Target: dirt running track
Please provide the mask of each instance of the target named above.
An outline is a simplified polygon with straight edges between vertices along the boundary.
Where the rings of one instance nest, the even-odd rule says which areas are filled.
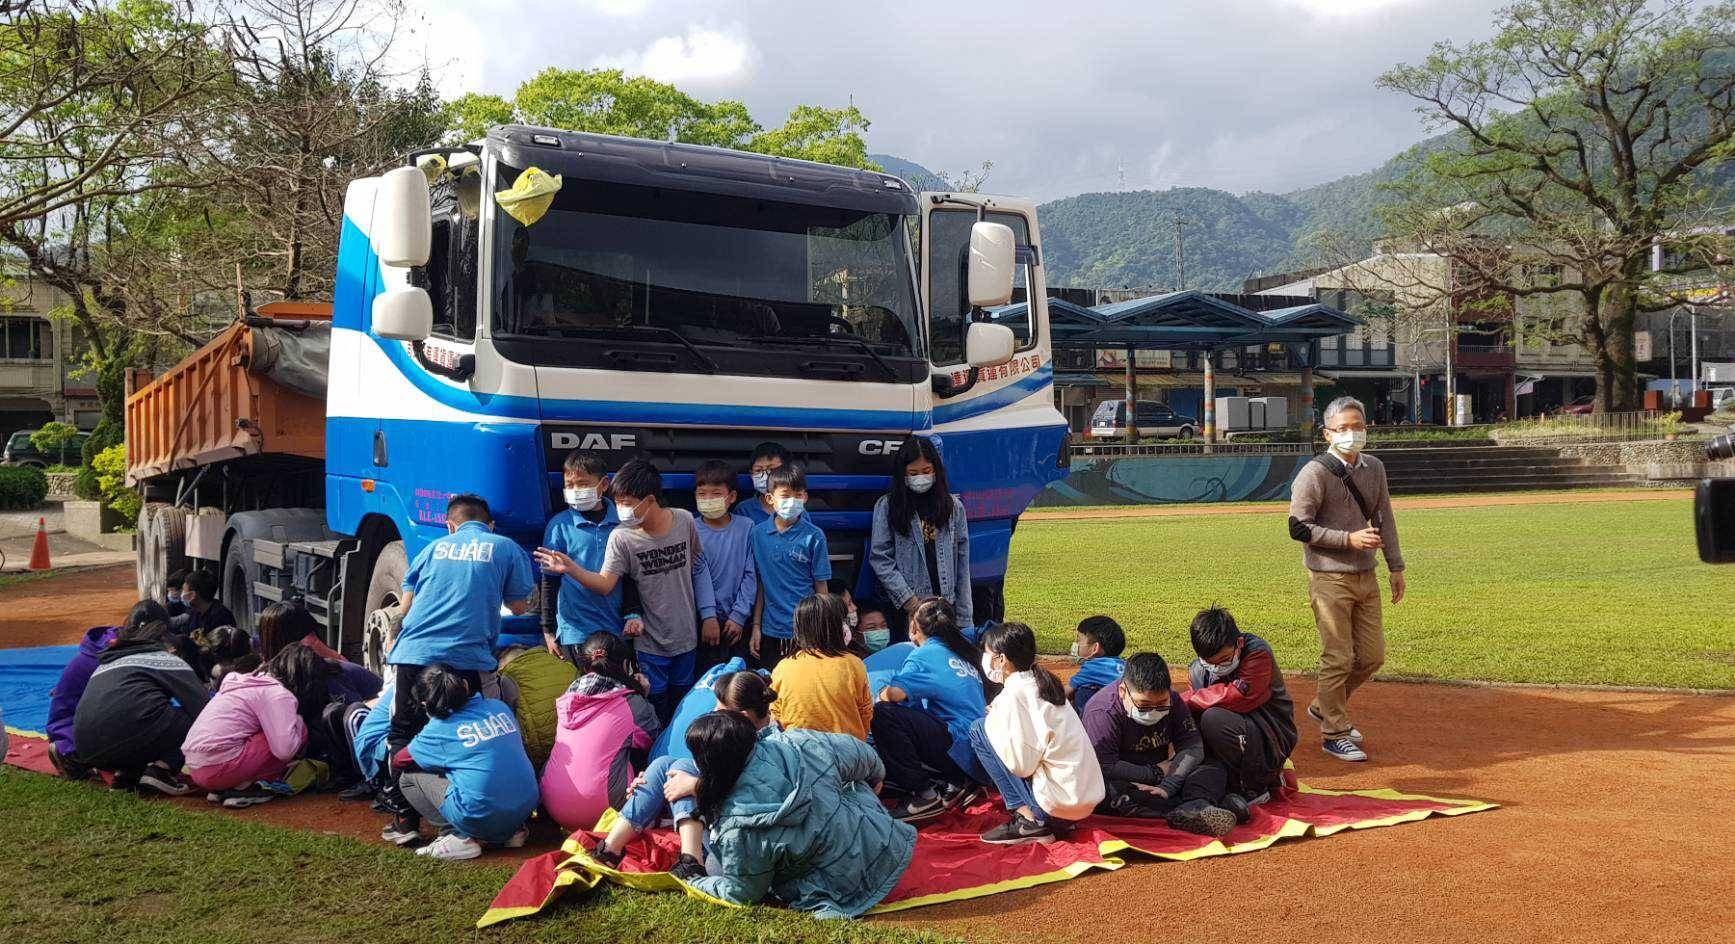
[[[1350,766],[1321,756],[1307,720],[1296,762],[1303,780],[1336,789],[1387,786],[1414,793],[1479,797],[1504,805],[1492,812],[1278,845],[1264,852],[1185,863],[1136,861],[1117,872],[966,902],[900,913],[875,920],[987,940],[1104,942],[1260,940],[1286,942],[1571,942],[1727,941],[1735,931],[1730,846],[1735,830],[1735,697],[1374,683],[1356,697],[1357,717],[1374,762]],[[83,626],[116,620],[129,602],[131,571],[119,568],[35,581],[0,591],[0,646],[72,643]],[[327,797],[307,797],[227,814],[365,838],[377,837],[378,821],[362,808]],[[1310,680],[1289,679],[1299,705],[1311,696]],[[525,854],[549,849],[557,839],[549,829]]]

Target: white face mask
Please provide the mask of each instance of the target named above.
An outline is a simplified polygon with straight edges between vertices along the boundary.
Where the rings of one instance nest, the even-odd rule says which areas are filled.
[[[576,511],[583,512],[594,510],[600,503],[600,489],[596,487],[567,487],[563,492],[565,500],[570,507]]]
[[[792,521],[799,518],[805,510],[805,500],[791,496],[787,496],[776,500],[775,504],[777,517],[787,521]]]
[[[764,494],[769,488],[769,470],[751,473],[751,479],[755,489],[759,493]]]
[[[1365,447],[1367,435],[1365,430],[1351,430],[1347,429],[1332,433],[1330,441],[1333,448],[1341,453],[1352,456],[1357,454]]]
[[[728,500],[724,498],[707,498],[703,499],[696,499],[696,506],[702,517],[709,519],[717,519],[726,515],[728,511]]]
[[[1239,666],[1241,659],[1240,653],[1237,653],[1230,661],[1221,665],[1216,665],[1208,662],[1204,663],[1205,669],[1212,678],[1222,678],[1234,672]]]
[[[1006,679],[1006,672],[993,667],[993,653],[984,650],[981,661],[981,666],[985,677],[990,681],[997,684],[1003,684]]]
[[[1075,639],[1070,648],[1070,654],[1073,658],[1082,659],[1086,659],[1081,644]]]
[[[1123,702],[1129,718],[1140,725],[1151,726],[1158,724],[1166,718],[1170,709],[1167,707],[1141,710],[1128,702]]]
[[[910,475],[906,476],[906,482],[910,490],[917,494],[925,494],[932,488],[936,480],[936,474],[929,473],[920,475]]]
[[[616,507],[620,525],[624,527],[636,527],[640,522],[638,505],[628,506],[617,503]]]
[[[181,595],[178,593],[171,592],[166,594],[166,601],[170,604],[177,604],[181,602]]]

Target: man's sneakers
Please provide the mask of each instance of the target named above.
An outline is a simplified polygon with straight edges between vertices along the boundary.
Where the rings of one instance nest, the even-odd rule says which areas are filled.
[[[498,848],[515,849],[521,848],[527,843],[529,832],[527,826],[520,826],[518,830],[509,838],[503,842],[497,844]]]
[[[981,800],[985,795],[984,790],[978,785],[974,783],[948,783],[940,790],[940,795],[946,803],[948,809],[966,809]]]
[[[375,785],[370,781],[363,779],[343,787],[339,793],[339,799],[345,801],[359,801],[373,798],[376,793]]]
[[[894,819],[913,824],[925,822],[938,818],[946,813],[950,808],[945,797],[930,787],[908,797],[891,810],[891,814]]]
[[[395,813],[390,822],[382,829],[381,836],[382,841],[399,846],[406,846],[414,843],[420,839],[420,817],[410,817]]]
[[[153,764],[147,767],[138,779],[138,786],[146,787],[168,796],[187,796],[196,790],[192,784],[165,766]]]
[[[1167,814],[1166,821],[1172,828],[1191,833],[1215,838],[1228,834],[1237,824],[1237,816],[1235,812],[1209,803],[1203,800],[1194,800],[1182,804]]]
[[[1328,755],[1340,760],[1352,762],[1365,762],[1369,757],[1358,745],[1356,741],[1347,736],[1340,736],[1326,739],[1323,743],[1323,752]]]
[[[1250,821],[1252,804],[1244,797],[1238,793],[1231,791],[1225,795],[1217,805],[1231,813],[1234,817],[1237,824],[1245,824]]]
[[[1020,812],[1014,812],[1012,817],[1007,823],[981,834],[979,838],[985,843],[1001,845],[1012,845],[1033,842],[1048,844],[1054,842],[1055,834],[1047,825],[1035,822],[1026,818]]]
[[[1363,741],[1363,735],[1358,729],[1351,727],[1343,736],[1356,743],[1359,744]],[[1323,718],[1315,705],[1309,705],[1307,709],[1308,715],[1317,723],[1323,725]]]
[[[435,841],[415,850],[416,855],[444,861],[457,861],[477,858],[482,855],[483,849],[481,842],[455,833],[449,832],[438,837]]]
[[[691,855],[683,853],[673,868],[668,873],[678,880],[686,883],[690,883],[707,875],[705,867],[698,859]]]
[[[274,799],[278,798],[279,794],[262,783],[254,784],[224,792],[219,795],[219,801],[225,809],[242,809],[269,802]]]

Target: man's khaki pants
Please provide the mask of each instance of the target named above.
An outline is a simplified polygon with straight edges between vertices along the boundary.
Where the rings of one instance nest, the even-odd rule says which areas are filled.
[[[1321,729],[1326,738],[1345,735],[1353,726],[1348,714],[1348,698],[1383,665],[1385,648],[1380,593],[1376,570],[1351,573],[1309,571],[1308,591],[1322,647],[1317,696],[1312,706],[1321,717]]]

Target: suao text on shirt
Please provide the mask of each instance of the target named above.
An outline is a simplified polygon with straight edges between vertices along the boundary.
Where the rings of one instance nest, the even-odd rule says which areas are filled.
[[[435,543],[433,556],[435,560],[448,560],[466,562],[491,563],[494,551],[494,543],[474,540],[461,544],[453,542]]]
[[[456,733],[465,747],[474,747],[488,740],[518,731],[514,716],[504,712],[490,715],[480,722],[467,722],[459,725],[456,729]]]

